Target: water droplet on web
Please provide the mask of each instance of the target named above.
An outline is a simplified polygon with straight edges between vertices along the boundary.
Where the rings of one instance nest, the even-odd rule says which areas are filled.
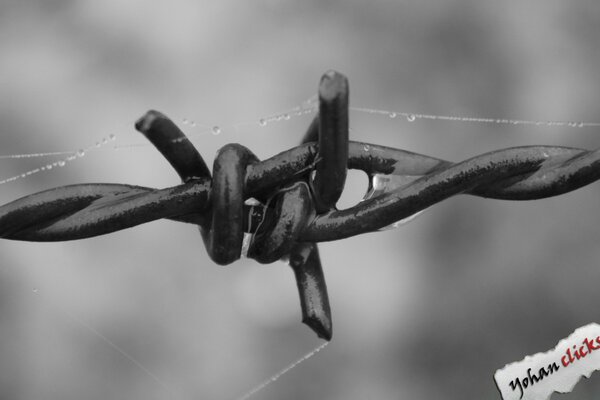
[[[374,174],[371,178],[371,187],[364,197],[362,201],[377,197],[382,194],[396,190],[407,186],[420,177],[419,176],[384,174]],[[394,229],[411,221],[426,210],[422,210],[397,221],[387,226],[380,228],[379,231],[382,231]]]
[[[546,126],[549,127],[583,127],[600,126],[600,122],[561,121],[551,121],[510,119],[502,118],[493,118],[471,117],[444,115],[422,114],[408,114],[404,112],[396,112],[387,110],[356,107],[350,107],[351,110],[372,114],[383,115],[393,118],[400,116],[406,117],[407,121],[412,122],[418,119],[448,121],[468,123],[480,123],[506,125],[504,124],[517,125]]]
[[[215,135],[219,135],[221,132],[221,128],[218,126],[213,126],[211,130],[212,134]]]
[[[100,142],[96,142],[95,144],[96,148],[97,148],[101,147],[101,143]]]
[[[108,139],[107,138],[103,138],[102,141],[103,144],[107,144],[108,143]]]
[[[262,117],[259,121],[259,125],[264,127],[265,126],[267,125],[267,121],[263,118]]]
[[[66,162],[63,160],[61,160],[58,162],[58,166],[62,167],[66,165]]]
[[[32,291],[34,294],[38,294],[39,290],[38,288],[33,288]]]
[[[110,140],[112,141],[116,140],[116,135],[112,134],[110,134],[109,137]]]
[[[50,170],[54,167],[50,164],[49,164],[44,167],[48,170]]]
[[[283,119],[286,120],[290,120],[291,118],[291,116],[287,113],[283,115]]]
[[[196,127],[196,122],[195,121],[191,121],[191,127]]]
[[[410,222],[416,218],[424,212],[424,210],[422,210],[408,217],[395,222],[382,228],[378,229],[378,231],[383,231],[392,230],[397,228]]]
[[[363,150],[365,151],[369,151],[370,149],[370,145],[366,144],[363,146]]]
[[[186,125],[190,122],[188,120],[187,118],[183,118],[182,121],[183,124]]]
[[[79,149],[77,152],[77,156],[80,157],[81,157],[85,156],[85,151],[83,149]]]
[[[27,175],[24,173],[20,175],[21,178],[25,178]]]

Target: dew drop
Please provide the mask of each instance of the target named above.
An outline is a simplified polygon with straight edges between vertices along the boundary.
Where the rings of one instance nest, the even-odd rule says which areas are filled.
[[[112,141],[116,140],[116,135],[112,134],[110,134],[109,137],[110,140]]]
[[[264,127],[265,126],[267,125],[267,121],[266,120],[261,118],[259,121],[259,125]]]
[[[411,176],[379,174],[374,174],[371,178],[371,187],[362,200],[366,200],[377,197],[383,194],[393,191],[411,184],[417,177]],[[387,226],[380,228],[380,231],[398,228],[398,227],[411,221],[423,212],[425,210],[421,210],[413,214],[408,216]]]
[[[286,120],[290,120],[291,116],[287,113],[283,115],[283,119]]]
[[[213,126],[211,130],[212,134],[215,135],[219,135],[221,132],[221,128],[218,126]]]
[[[21,178],[25,178],[27,175],[24,173],[20,175]]]
[[[107,138],[103,138],[102,141],[103,144],[107,144],[108,143],[108,139]]]
[[[190,121],[186,118],[183,118],[182,121],[183,124],[187,125],[189,122]]]
[[[39,291],[39,289],[37,288],[33,288],[32,291],[33,293],[37,294]]]
[[[391,112],[388,114],[389,118],[393,119],[397,117],[397,113],[393,112]]]
[[[95,145],[97,148],[101,147],[101,143],[100,142],[96,142]]]
[[[44,167],[48,170],[50,170],[54,167],[50,164],[49,164]]]
[[[416,116],[414,114],[410,114],[406,117],[408,122],[414,122],[416,120]]]
[[[196,127],[196,122],[195,121],[191,121],[191,127]]]
[[[363,147],[363,150],[366,152],[370,150],[370,146],[367,144],[366,143]]]
[[[77,156],[80,157],[81,157],[85,156],[85,151],[83,149],[79,149],[77,152]]]
[[[395,222],[389,225],[379,229],[379,231],[383,231],[396,229],[410,222],[419,216],[425,211],[421,210],[405,218]]]
[[[584,123],[583,122],[579,122],[577,125],[577,127],[581,128],[584,127]]]
[[[60,167],[64,167],[66,164],[67,163],[63,160],[59,160],[61,161],[58,161],[58,166]]]

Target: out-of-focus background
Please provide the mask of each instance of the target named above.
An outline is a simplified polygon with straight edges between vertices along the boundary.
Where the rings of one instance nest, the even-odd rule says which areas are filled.
[[[125,147],[144,142],[132,123],[151,107],[167,113],[183,127],[210,164],[217,149],[228,142],[242,142],[263,159],[298,143],[313,115],[259,125],[258,120],[298,106],[315,94],[320,74],[333,67],[350,77],[352,106],[420,113],[518,119],[600,121],[600,5],[595,0],[562,2],[540,0],[499,2],[466,0],[422,1],[118,1],[4,1],[0,3],[0,151],[1,155],[85,149],[113,133],[117,139],[62,167],[0,185],[0,203],[55,186],[88,182],[118,182],[164,188],[179,183],[176,175],[153,147]],[[509,202],[458,196],[433,207],[415,221],[398,229],[320,245],[333,310],[334,338],[327,348],[258,394],[260,399],[498,399],[493,377],[495,370],[528,354],[547,350],[578,327],[598,320],[599,246],[598,183],[569,194],[533,202]],[[195,226],[159,221],[103,237],[66,243],[27,243],[0,241],[0,399],[233,399],[320,344],[314,334],[302,324],[292,271],[281,262],[264,267],[246,259],[224,268],[209,261]],[[592,149],[600,145],[599,129],[408,120],[354,111],[351,116],[351,138],[396,147],[456,161],[499,148],[533,144],[560,145]],[[0,179],[6,179],[65,157],[0,160]],[[600,392],[600,380],[596,375],[559,399],[596,398]],[[357,201],[367,182],[354,174],[343,197],[346,205]],[[209,133],[212,125],[222,128],[219,136]]]

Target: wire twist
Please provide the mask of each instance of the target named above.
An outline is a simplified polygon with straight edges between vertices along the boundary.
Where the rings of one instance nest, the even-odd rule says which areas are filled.
[[[512,200],[532,200],[559,195],[582,187],[600,179],[600,150],[590,151],[575,148],[548,146],[527,146],[504,149],[484,154],[456,163],[398,149],[348,140],[348,80],[341,74],[330,70],[322,77],[319,87],[319,112],[306,133],[301,145],[261,161],[248,149],[238,144],[228,144],[218,151],[211,174],[202,157],[176,125],[158,111],[148,111],[135,125],[171,164],[182,180],[180,185],[162,189],[119,184],[82,184],[59,187],[27,196],[0,207],[0,238],[33,241],[59,241],[80,239],[106,234],[162,218],[198,225],[209,255],[219,265],[229,264],[240,258],[244,232],[254,233],[246,255],[264,264],[287,258],[295,274],[300,297],[303,319],[320,337],[330,340],[332,333],[331,315],[326,286],[316,243],[340,239],[380,229],[411,216],[444,199],[462,193],[489,198]],[[364,200],[350,209],[338,210],[335,205],[343,191],[347,168],[363,170],[369,177],[369,190]]]

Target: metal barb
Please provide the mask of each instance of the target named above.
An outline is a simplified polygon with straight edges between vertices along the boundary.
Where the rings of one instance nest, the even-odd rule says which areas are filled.
[[[182,184],[168,188],[159,189],[119,184],[82,184],[60,187],[23,197],[0,207],[0,238],[33,241],[59,241],[80,239],[106,234],[162,218],[199,225],[209,256],[218,264],[230,264],[241,256],[243,232],[255,233],[247,254],[263,264],[286,258],[294,271],[299,292],[303,321],[321,337],[330,341],[332,333],[331,315],[326,286],[316,243],[340,239],[378,230],[410,216],[453,195],[464,193],[482,197],[511,200],[530,200],[559,195],[600,180],[600,150],[590,151],[566,147],[528,146],[498,150],[455,163],[385,146],[348,141],[348,81],[342,74],[330,70],[323,77],[319,86],[319,113],[308,129],[301,145],[261,161],[248,149],[238,144],[229,144],[219,150],[213,166],[213,176],[199,153],[172,121],[158,111],[150,111],[137,121],[136,127],[159,150],[180,176]],[[367,199],[348,209],[336,210],[335,204],[343,190],[347,168],[364,170],[372,181],[381,174],[397,178],[391,188],[371,193]],[[250,198],[256,199],[262,206],[244,204]]]

